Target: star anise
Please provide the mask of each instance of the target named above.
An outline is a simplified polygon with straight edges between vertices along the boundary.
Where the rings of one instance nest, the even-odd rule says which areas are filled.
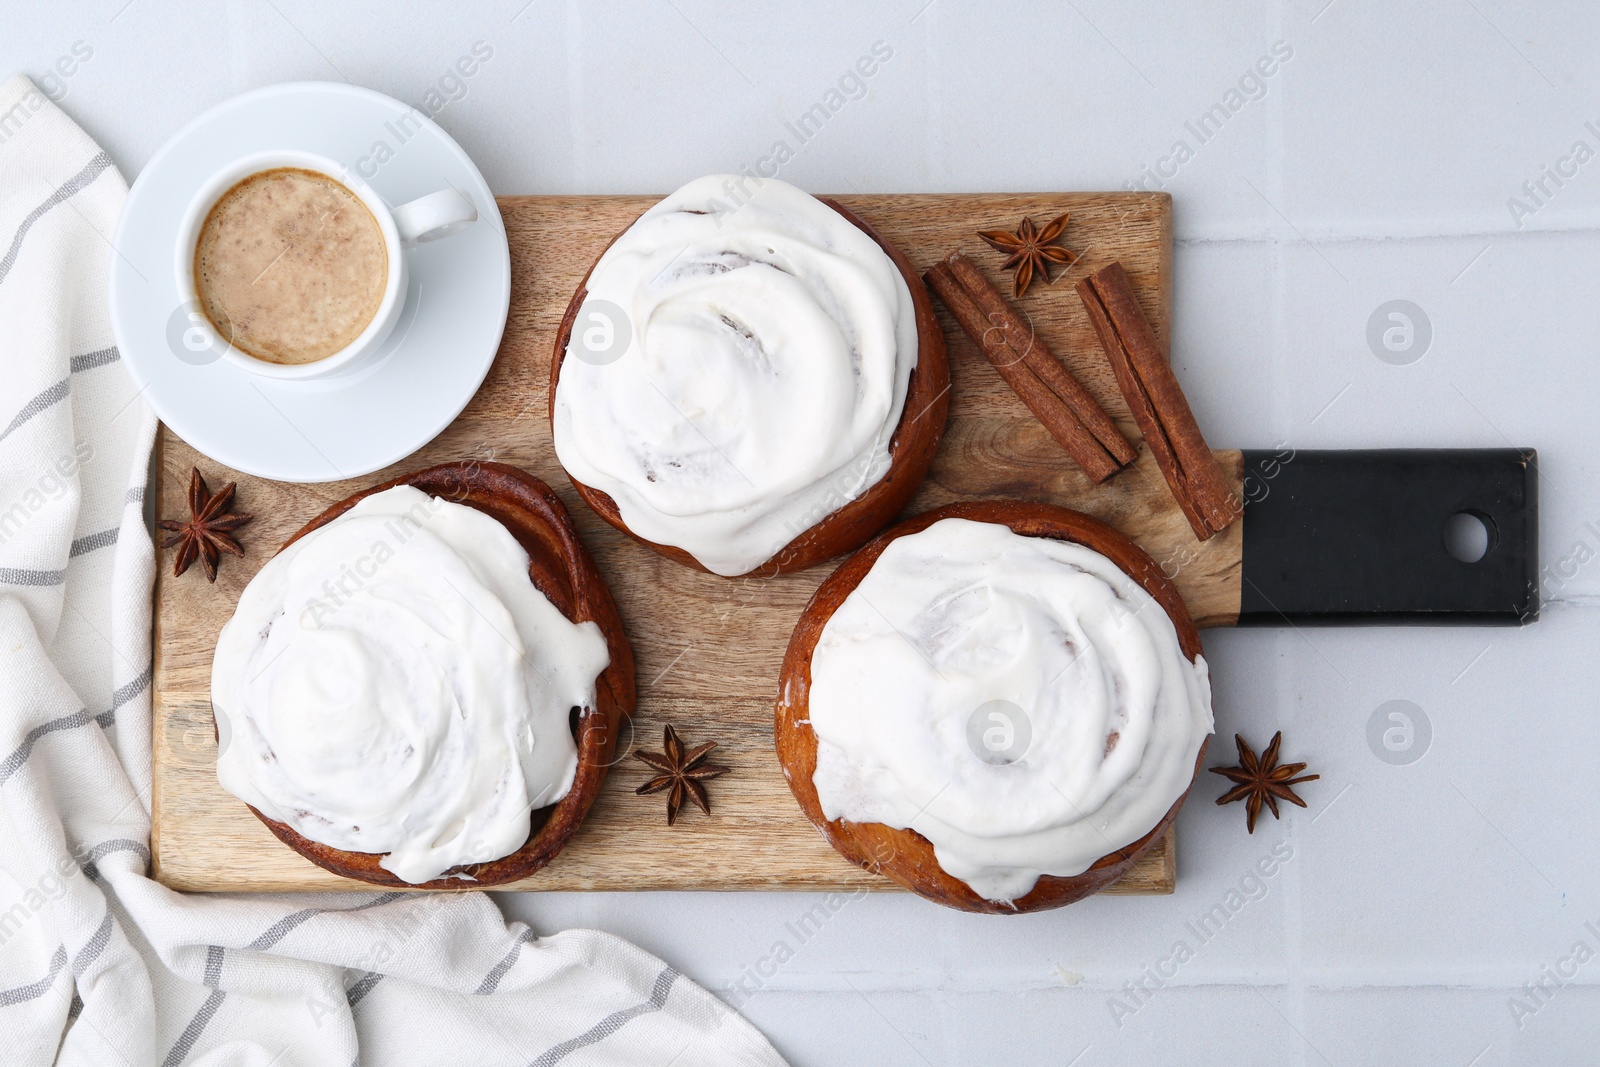
[[[1068,265],[1075,261],[1076,255],[1063,246],[1054,244],[1066,227],[1069,216],[1064,213],[1039,230],[1028,216],[1023,218],[1015,233],[997,230],[979,232],[978,236],[999,251],[1009,254],[1009,258],[1001,265],[1003,270],[1016,270],[1014,278],[1014,296],[1021,297],[1028,289],[1036,272],[1044,277],[1045,282],[1050,283],[1049,264]]]
[[[1252,833],[1264,800],[1276,818],[1281,818],[1277,804],[1278,798],[1306,808],[1306,803],[1294,793],[1291,787],[1296,784],[1321,778],[1316,774],[1295,777],[1307,767],[1306,762],[1277,765],[1282,734],[1280,730],[1258,759],[1240,735],[1235,736],[1241,765],[1233,768],[1210,768],[1211,772],[1219,774],[1238,784],[1217,800],[1218,806],[1242,799],[1246,800],[1248,832]]]
[[[252,521],[253,515],[228,513],[237,484],[230,482],[215,494],[211,494],[198,468],[193,468],[188,492],[188,501],[192,517],[187,521],[161,520],[158,525],[161,529],[174,532],[163,543],[164,548],[180,546],[175,558],[174,577],[181,576],[196,559],[200,560],[208,582],[215,582],[221,551],[243,558],[244,552],[231,533]]]
[[[664,753],[635,752],[633,756],[660,772],[638,788],[635,793],[642,796],[668,790],[667,807],[667,825],[673,825],[686,797],[692,800],[707,815],[710,811],[709,796],[703,783],[728,772],[728,767],[703,762],[708,754],[717,746],[717,742],[706,742],[687,750],[671,724],[664,727]]]

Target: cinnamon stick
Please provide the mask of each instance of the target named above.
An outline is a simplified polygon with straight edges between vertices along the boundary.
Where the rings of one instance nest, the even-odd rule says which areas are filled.
[[[1112,419],[1068,370],[1058,361],[1016,309],[963,254],[956,252],[947,257],[948,268],[989,322],[1000,327],[1009,345],[1048,388],[1065,402],[1077,419],[1121,467],[1134,462],[1138,453],[1122,434]]]
[[[1203,541],[1238,520],[1243,508],[1213,457],[1179,385],[1120,264],[1114,262],[1078,282],[1076,287],[1117,379],[1119,387],[1179,505],[1199,539]]]
[[[987,317],[978,304],[956,278],[945,262],[930,267],[923,279],[945,304],[958,324],[1049,432],[1093,481],[1102,482],[1117,472],[1123,464],[1079,419],[1067,402],[1049,386],[1023,357],[1023,353],[1012,348],[1004,328]],[[1131,453],[1131,449],[1124,440],[1122,445]]]

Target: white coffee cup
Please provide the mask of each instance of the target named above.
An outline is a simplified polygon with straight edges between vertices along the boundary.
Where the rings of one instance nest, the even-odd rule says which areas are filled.
[[[177,354],[187,362],[203,365],[219,357],[252,374],[279,380],[304,380],[324,377],[343,371],[375,352],[392,332],[402,315],[408,278],[406,259],[408,248],[458,233],[477,220],[477,211],[469,198],[453,188],[443,189],[392,208],[353,169],[314,153],[287,149],[257,153],[241,158],[218,172],[198,190],[181,219],[176,248],[177,289],[189,323],[182,335],[185,351]],[[202,227],[215,203],[239,182],[256,173],[281,168],[297,168],[320,173],[346,187],[364,203],[381,230],[388,255],[388,274],[380,306],[364,330],[346,347],[322,359],[302,364],[281,364],[259,359],[222,338],[201,309],[194,276],[195,251]]]

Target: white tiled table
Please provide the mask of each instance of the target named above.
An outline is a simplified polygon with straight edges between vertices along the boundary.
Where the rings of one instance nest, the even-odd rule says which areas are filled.
[[[110,0],[9,11],[0,38],[0,69],[43,75],[80,40],[94,54],[62,83],[62,102],[132,178],[167,136],[200,111],[238,91],[282,80],[346,78],[416,103],[476,41],[494,51],[437,116],[502,193],[664,192],[692,176],[754,162],[878,40],[894,55],[781,172],[809,190],[916,191],[1119,188],[1161,165],[1178,207],[1174,362],[1212,441],[1233,446],[1535,445],[1541,453],[1542,556],[1596,558],[1547,581],[1544,618],[1531,628],[1210,632],[1221,755],[1235,729],[1261,742],[1277,727],[1324,778],[1303,790],[1312,806],[1245,836],[1241,810],[1217,811],[1206,783],[1182,816],[1179,890],[1173,898],[1101,897],[1055,913],[1017,919],[971,918],[893,894],[852,901],[804,945],[784,928],[815,901],[795,894],[507,895],[506,910],[546,930],[582,923],[635,940],[714,989],[727,987],[784,939],[795,957],[742,1006],[797,1066],[850,1063],[1563,1064],[1600,1059],[1600,961],[1535,1000],[1522,990],[1600,930],[1600,660],[1600,488],[1595,477],[1600,158],[1533,202],[1522,189],[1583,141],[1600,154],[1599,7],[1458,0],[1404,13],[1370,0],[1172,5],[1081,0],[1060,6],[972,0],[842,2],[762,15],[746,4],[659,0],[605,13],[573,0],[408,6],[252,0],[200,5]],[[1368,751],[1366,721],[1379,704],[1398,697],[1423,707],[1434,729],[1421,761],[1392,767]],[[1427,355],[1406,367],[1379,361],[1365,342],[1368,316],[1396,297],[1421,305],[1434,331]],[[1294,857],[1204,946],[1186,924],[1214,906],[1280,841]],[[1292,52],[1203,145],[1189,129],[1281,40]],[[1122,991],[1183,939],[1196,951],[1171,980],[1136,999]],[[1182,137],[1193,155],[1162,165]]]

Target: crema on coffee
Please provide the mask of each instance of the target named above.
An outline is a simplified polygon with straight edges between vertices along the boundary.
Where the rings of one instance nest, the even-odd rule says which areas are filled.
[[[329,357],[352,343],[374,319],[383,301],[390,268],[387,245],[377,220],[358,196],[333,178],[315,171],[288,167],[267,170],[247,177],[227,190],[210,210],[201,229],[195,250],[194,283],[202,311],[221,336],[252,357],[279,364],[306,364]]]

